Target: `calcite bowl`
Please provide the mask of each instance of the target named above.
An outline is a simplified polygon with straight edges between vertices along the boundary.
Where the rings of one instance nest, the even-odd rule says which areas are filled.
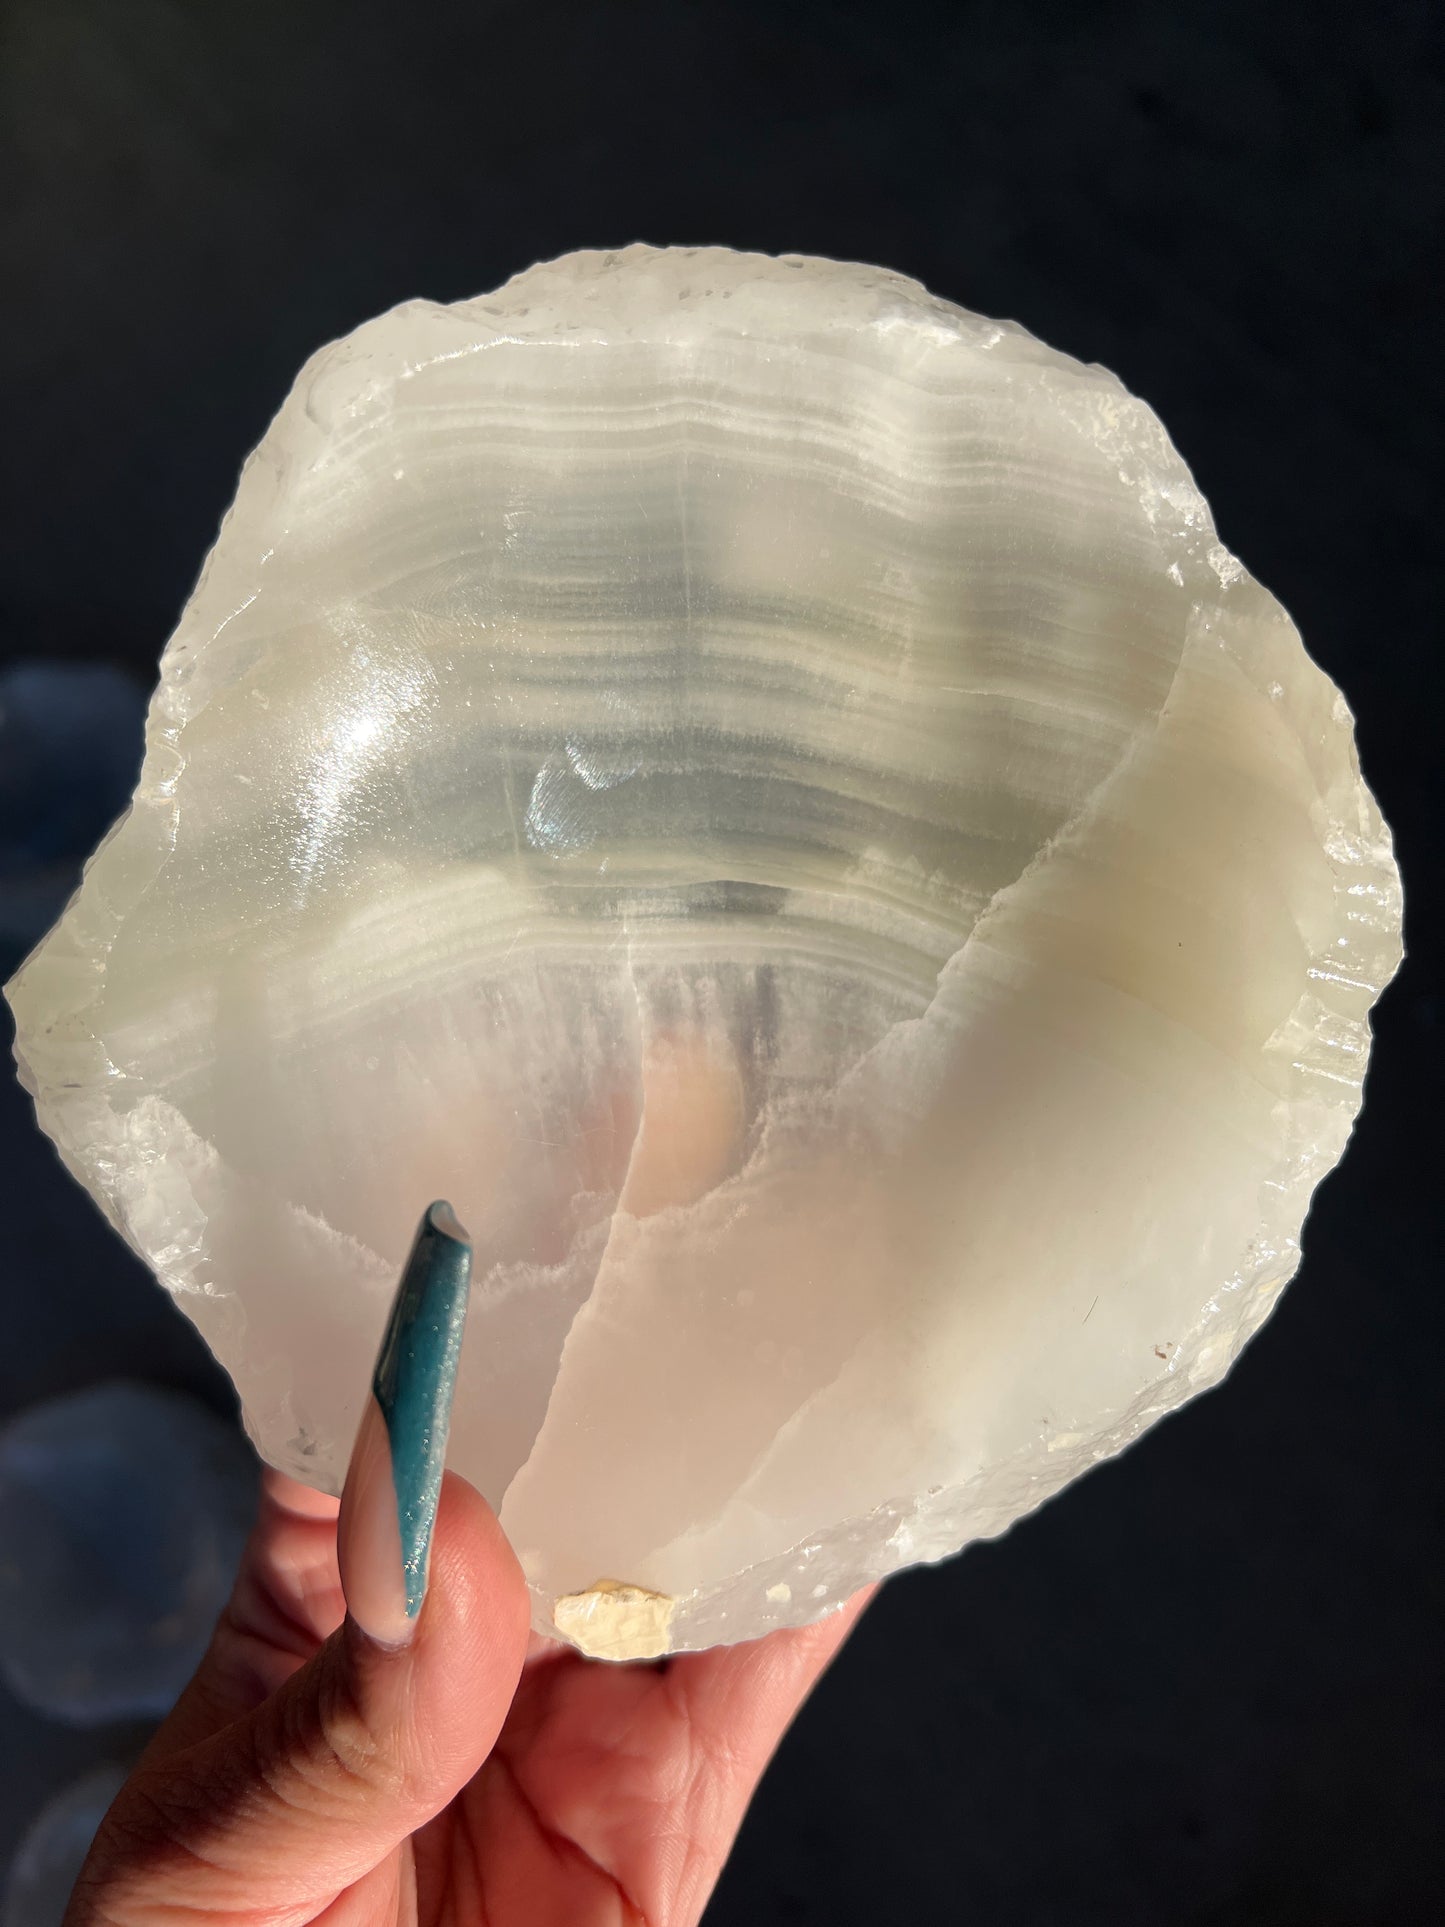
[[[1399,959],[1399,892],[1387,833],[1356,768],[1349,713],[1278,605],[1227,550],[1160,422],[1115,379],[876,268],[646,247],[565,257],[473,302],[403,305],[312,358],[255,455],[162,665],[139,791],[65,916],[9,989],[43,1127],[234,1375],[256,1443],[275,1466],[338,1489],[392,1287],[421,1207],[445,1195],[476,1240],[475,1284],[451,1454],[497,1508],[533,1586],[538,1626],[615,1656],[700,1647],[810,1620],[876,1576],[995,1533],[1223,1373],[1293,1272],[1310,1190],[1342,1152],[1361,1095],[1371,1002]]]

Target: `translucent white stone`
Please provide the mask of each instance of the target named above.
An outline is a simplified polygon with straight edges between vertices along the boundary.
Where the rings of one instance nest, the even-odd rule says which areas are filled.
[[[1388,835],[1356,769],[1349,714],[1277,604],[1226,550],[1161,424],[1113,378],[881,271],[811,260],[641,249],[566,257],[474,302],[402,306],[313,357],[255,456],[162,666],[139,793],[65,916],[10,989],[43,1126],[231,1370],[268,1459],[333,1491],[342,1476],[391,1288],[421,1206],[450,1197],[479,1249],[451,1458],[497,1506],[534,1586],[538,1622],[613,1653],[645,1619],[647,1650],[694,1648],[813,1618],[874,1576],[996,1532],[1222,1373],[1293,1271],[1310,1190],[1341,1153],[1361,1094],[1370,1004],[1398,961],[1400,904]]]

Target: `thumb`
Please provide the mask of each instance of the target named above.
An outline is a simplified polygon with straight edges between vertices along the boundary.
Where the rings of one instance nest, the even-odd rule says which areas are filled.
[[[339,1552],[349,1617],[311,1660],[254,1710],[197,1744],[141,1765],[108,1814],[73,1897],[66,1927],[230,1920],[269,1924],[310,1921],[339,1894],[363,1879],[455,1796],[490,1752],[511,1702],[526,1648],[529,1604],[521,1571],[491,1511],[470,1485],[441,1471],[469,1274],[469,1249],[445,1207],[432,1207],[423,1224],[396,1299],[343,1497]]]

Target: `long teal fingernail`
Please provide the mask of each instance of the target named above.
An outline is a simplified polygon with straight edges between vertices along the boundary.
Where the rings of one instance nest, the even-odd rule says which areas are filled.
[[[450,1417],[467,1311],[472,1259],[471,1243],[448,1204],[438,1201],[424,1214],[397,1292],[373,1377],[373,1391],[387,1434],[400,1533],[406,1615],[414,1620],[425,1597],[431,1540],[443,1474]]]

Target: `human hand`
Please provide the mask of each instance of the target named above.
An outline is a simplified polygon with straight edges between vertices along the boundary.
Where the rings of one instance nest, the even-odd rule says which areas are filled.
[[[467,1283],[430,1212],[402,1285],[341,1504],[340,1553],[337,1502],[268,1472],[256,1527],[206,1659],[107,1815],[73,1895],[65,1927],[298,1927],[430,1923],[449,1927],[682,1927],[698,1921],[772,1751],[867,1602],[863,1594],[825,1622],[744,1645],[640,1665],[597,1662],[529,1633],[526,1582],[490,1508],[467,1483],[440,1472]]]

